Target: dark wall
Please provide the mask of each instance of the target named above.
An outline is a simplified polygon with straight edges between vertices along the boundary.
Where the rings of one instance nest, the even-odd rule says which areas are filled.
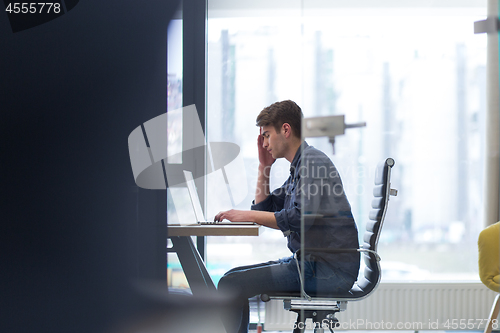
[[[177,0],[155,1],[81,0],[71,11],[51,21],[27,30],[13,33],[5,12],[0,15],[0,212],[2,227],[0,233],[1,262],[0,283],[0,330],[6,332],[99,332],[141,310],[143,303],[130,286],[131,278],[165,278],[164,257],[158,249],[165,241],[165,192],[140,190],[135,186],[128,153],[127,138],[132,129],[166,111],[166,41],[168,21],[177,6]]]

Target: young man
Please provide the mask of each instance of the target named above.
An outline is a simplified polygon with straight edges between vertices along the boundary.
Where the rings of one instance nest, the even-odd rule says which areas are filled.
[[[258,137],[259,169],[255,200],[250,210],[231,210],[218,213],[214,220],[219,221],[226,219],[234,222],[243,221],[252,221],[270,228],[281,230],[287,239],[290,251],[299,255],[259,264],[234,268],[226,273],[221,279],[218,286],[219,291],[236,295],[237,302],[231,311],[223,317],[227,333],[248,332],[249,314],[248,298],[264,293],[285,292],[297,292],[301,290],[301,281],[298,267],[302,258],[304,262],[304,291],[310,295],[327,295],[349,290],[357,278],[359,267],[359,255],[355,253],[335,253],[327,250],[335,248],[358,248],[357,230],[348,200],[345,195],[339,174],[330,159],[322,152],[302,141],[301,136],[301,123],[303,116],[300,107],[291,100],[275,103],[262,110],[257,119],[257,125],[261,129]],[[269,188],[270,172],[271,167],[277,158],[286,158],[291,164],[289,177],[283,185],[271,193]],[[302,241],[306,250],[302,253],[298,252]],[[301,226],[301,214],[305,223]]]

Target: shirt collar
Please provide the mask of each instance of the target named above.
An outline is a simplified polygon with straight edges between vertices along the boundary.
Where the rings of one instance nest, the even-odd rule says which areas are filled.
[[[291,174],[294,174],[294,170],[296,170],[299,166],[301,158],[302,151],[310,145],[306,144],[308,143],[304,141],[298,149],[291,163],[290,170]]]

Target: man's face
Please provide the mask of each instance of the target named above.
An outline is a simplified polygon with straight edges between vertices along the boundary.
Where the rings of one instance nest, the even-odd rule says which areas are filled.
[[[281,158],[285,156],[286,147],[286,143],[285,136],[281,132],[277,132],[274,126],[261,126],[261,134],[263,137],[263,147],[271,153],[272,157],[276,159]]]

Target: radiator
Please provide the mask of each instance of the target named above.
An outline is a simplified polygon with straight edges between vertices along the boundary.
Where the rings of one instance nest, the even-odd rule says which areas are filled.
[[[334,330],[410,330],[414,331],[423,330],[483,330],[487,322],[491,307],[496,294],[480,283],[381,283],[372,295],[363,300],[348,302],[346,311],[341,312],[336,315],[339,321],[339,326]],[[279,300],[271,300],[266,305],[264,330],[291,331],[295,322],[296,314],[283,309],[283,302]],[[312,322],[308,322],[306,328],[312,328]]]

